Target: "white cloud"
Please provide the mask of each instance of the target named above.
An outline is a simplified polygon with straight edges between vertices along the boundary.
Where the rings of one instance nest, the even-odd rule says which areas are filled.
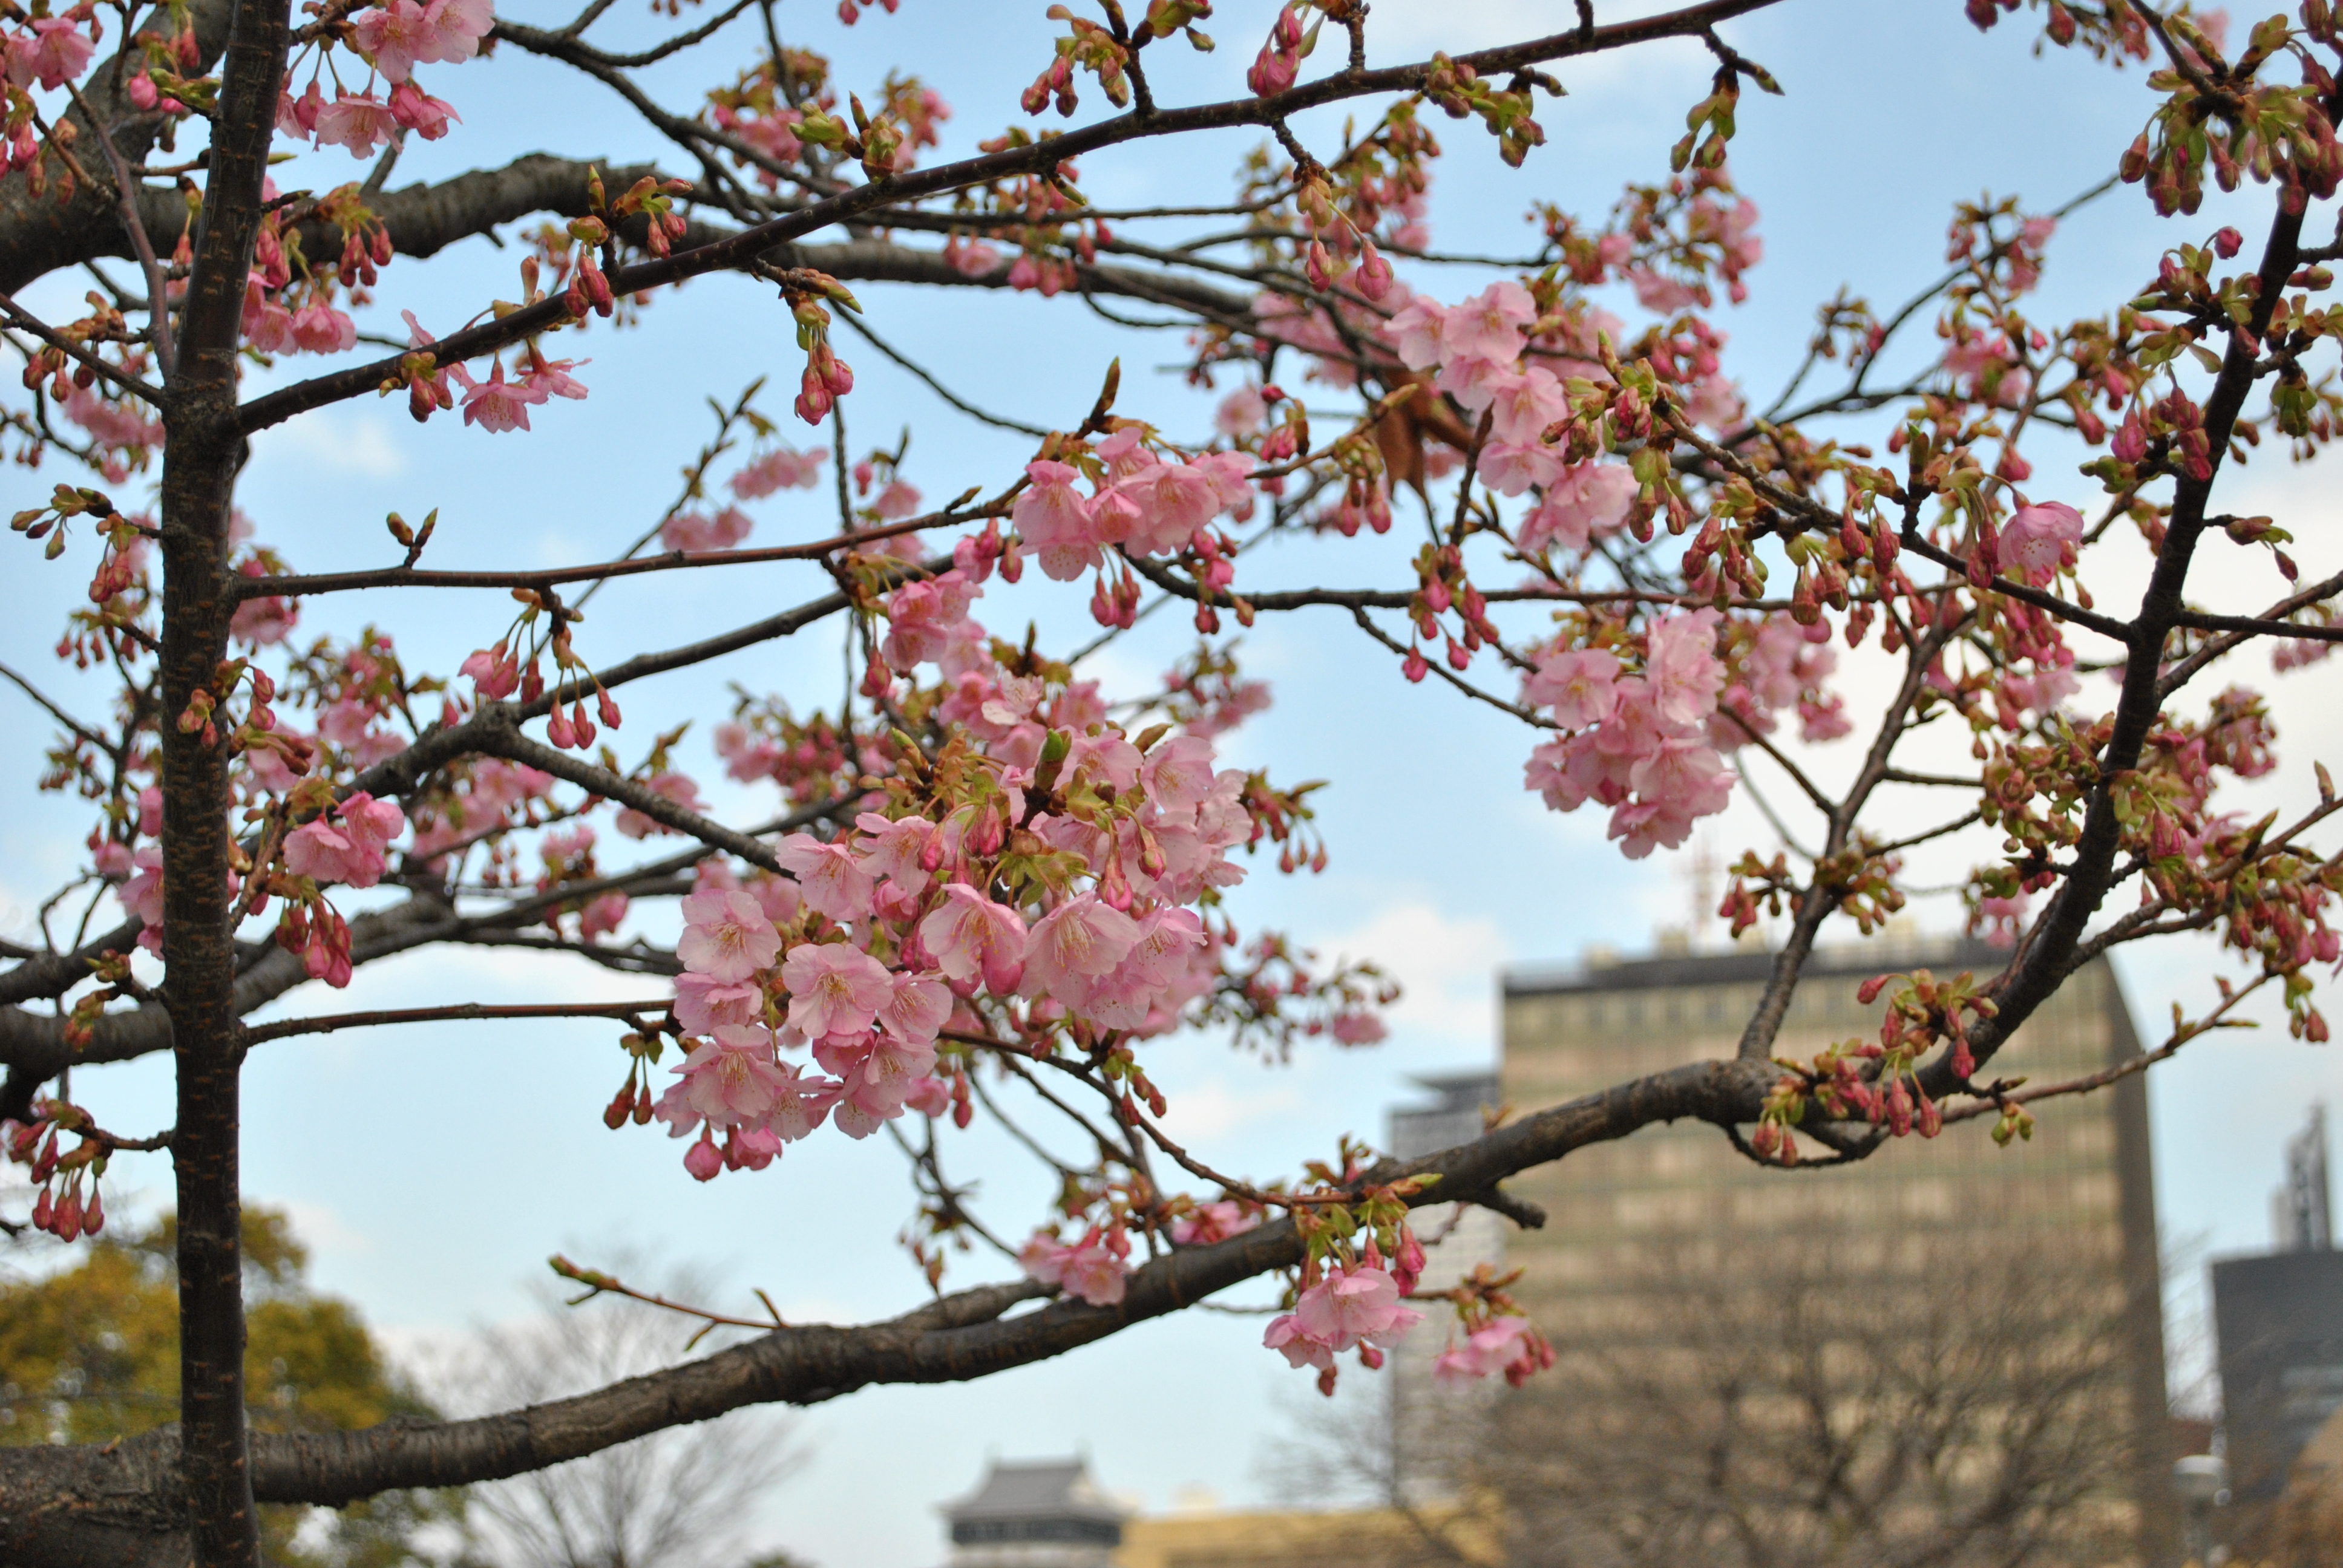
[[[1401,1001],[1385,1015],[1395,1031],[1426,1042],[1485,1044],[1495,1037],[1494,978],[1497,968],[1512,956],[1509,940],[1496,920],[1485,916],[1454,917],[1419,897],[1400,897],[1386,903],[1362,924],[1314,945],[1322,957],[1373,960],[1404,987]]]
[[[1163,1122],[1167,1130],[1184,1141],[1214,1139],[1273,1116],[1282,1116],[1301,1103],[1301,1094],[1289,1081],[1272,1081],[1264,1086],[1260,1070],[1249,1061],[1228,1062],[1222,1070],[1245,1072],[1249,1081],[1241,1089],[1220,1077],[1179,1085],[1171,1091],[1170,1110]]]
[[[276,1204],[288,1214],[294,1233],[315,1251],[330,1251],[345,1254],[363,1254],[375,1251],[375,1239],[346,1223],[336,1210],[325,1204],[294,1198]]]
[[[369,413],[336,411],[314,414],[294,421],[264,437],[275,447],[272,456],[289,456],[307,465],[328,467],[347,475],[374,479],[392,478],[407,470],[407,458],[388,422]]]

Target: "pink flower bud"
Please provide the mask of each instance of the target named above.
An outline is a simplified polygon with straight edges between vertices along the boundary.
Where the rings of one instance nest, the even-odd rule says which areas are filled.
[[[704,1182],[712,1180],[723,1167],[723,1158],[705,1128],[700,1140],[687,1152],[684,1161],[686,1171],[697,1181]]]

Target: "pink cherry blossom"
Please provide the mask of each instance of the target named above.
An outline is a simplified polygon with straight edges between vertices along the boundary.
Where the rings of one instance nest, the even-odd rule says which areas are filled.
[[[784,838],[775,853],[783,869],[797,877],[806,906],[843,924],[869,917],[875,885],[845,844],[824,842],[800,831]]]
[[[592,362],[565,359],[547,360],[533,355],[525,384],[533,391],[573,400],[584,400],[589,397],[589,388],[568,372]]]
[[[2019,508],[2008,520],[2000,536],[2001,558],[2035,582],[2045,582],[2065,563],[2071,549],[2080,543],[2086,524],[2079,511],[2065,503],[2054,501]]]
[[[1426,369],[1439,363],[1443,357],[1443,339],[1447,325],[1447,311],[1428,297],[1417,296],[1380,327],[1378,334],[1393,344],[1403,364],[1411,369]]]
[[[1123,1261],[1102,1241],[1092,1241],[1073,1249],[1061,1266],[1061,1282],[1064,1291],[1093,1306],[1110,1306],[1121,1302],[1126,1292],[1129,1271]]]
[[[1564,472],[1564,460],[1558,448],[1533,440],[1526,444],[1492,440],[1481,452],[1478,475],[1488,487],[1505,496],[1518,496],[1534,486],[1542,487],[1554,483]]]
[[[1721,618],[1712,609],[1671,614],[1654,624],[1647,635],[1646,670],[1657,715],[1665,722],[1681,726],[1697,723],[1714,710],[1724,682],[1724,668],[1715,653],[1715,628]]]
[[[842,1096],[844,1087],[837,1081],[799,1070],[792,1062],[777,1065],[787,1084],[766,1120],[765,1128],[780,1140],[793,1141],[804,1138],[821,1124]]]
[[[137,943],[149,952],[160,954],[164,913],[164,876],[160,846],[148,845],[136,849],[134,859],[135,874],[123,885],[118,896],[125,909],[144,923]]]
[[[1035,553],[1045,575],[1061,581],[1072,581],[1099,562],[1099,538],[1091,524],[1091,503],[1072,487],[1080,473],[1067,464],[1040,460],[1026,466],[1031,484],[1016,501],[1011,517],[1020,535]]]
[[[930,1117],[941,1117],[949,1113],[952,1105],[951,1090],[948,1081],[930,1076],[914,1081],[905,1092],[904,1102],[908,1108]]]
[[[1299,1296],[1294,1313],[1301,1332],[1330,1345],[1337,1352],[1363,1342],[1385,1343],[1422,1320],[1422,1314],[1402,1305],[1397,1282],[1383,1268],[1363,1265],[1340,1267]]]
[[[671,770],[650,777],[643,782],[652,793],[687,810],[699,811],[701,806],[696,783],[687,776]],[[616,815],[613,826],[621,836],[635,839],[677,831],[639,810],[630,807],[622,809]]]
[[[1451,1348],[1434,1361],[1435,1380],[1443,1384],[1453,1384],[1491,1376],[1520,1360],[1529,1346],[1524,1342],[1535,1336],[1527,1319],[1517,1316],[1500,1317],[1468,1337],[1463,1345]]]
[[[1745,407],[1737,389],[1728,378],[1720,374],[1708,376],[1694,383],[1685,399],[1685,411],[1694,423],[1714,430],[1725,431],[1738,426],[1745,417]]]
[[[939,662],[950,648],[952,628],[967,620],[971,602],[984,591],[956,569],[934,578],[910,583],[894,591],[885,600],[890,629],[881,650],[893,669],[907,671],[921,662]]]
[[[743,891],[693,892],[680,902],[685,927],[676,950],[678,959],[688,970],[723,983],[738,983],[771,966],[780,949],[780,937],[755,899]]]
[[[129,403],[110,403],[87,389],[75,385],[65,401],[65,412],[101,443],[123,448],[160,447],[164,438],[160,422],[146,418]]]
[[[1503,279],[1447,310],[1440,333],[1441,358],[1445,362],[1475,357],[1498,364],[1509,364],[1519,357],[1525,341],[1525,329],[1537,319],[1536,307],[1527,289],[1517,282]]]
[[[1547,709],[1564,729],[1583,729],[1609,718],[1618,706],[1619,697],[1614,683],[1622,668],[1615,655],[1598,649],[1557,652],[1541,662],[1524,684],[1524,700]]]
[[[27,88],[36,81],[42,88],[54,90],[80,78],[96,47],[83,32],[79,22],[65,17],[44,17],[32,21],[33,35],[13,35],[5,42],[5,73],[9,81],[18,88]]]
[[[358,44],[388,82],[405,82],[416,63],[458,63],[475,57],[479,41],[490,30],[494,20],[491,0],[429,0],[429,5],[417,5],[415,0],[389,0],[385,6],[360,14],[354,22]]]
[[[734,496],[742,500],[760,499],[786,488],[809,488],[818,483],[830,455],[827,447],[816,447],[801,454],[786,447],[779,447],[751,462],[730,478],[729,487]]]
[[[266,355],[290,351],[294,346],[291,311],[284,305],[265,296],[263,279],[256,272],[248,277],[242,325],[243,336],[247,344]]]
[[[1622,527],[1640,487],[1632,471],[1623,465],[1590,462],[1570,469],[1547,486],[1543,502],[1522,523],[1518,539],[1524,553],[1534,555],[1554,543],[1568,550],[1584,551],[1595,539]]]
[[[1015,910],[986,899],[979,890],[960,882],[944,887],[945,900],[920,923],[918,938],[944,974],[956,980],[971,983],[980,978],[997,997],[1014,993],[1021,978],[1028,941],[1026,924]]]
[[[313,353],[334,353],[349,349],[356,342],[356,327],[349,316],[330,307],[322,297],[313,297],[309,303],[291,316],[291,332],[296,347]]]
[[[448,103],[422,92],[411,80],[396,85],[389,95],[388,107],[397,123],[417,132],[426,140],[435,140],[446,136],[449,121],[461,122],[461,117]]]
[[[1292,1368],[1313,1367],[1322,1371],[1331,1371],[1333,1366],[1333,1348],[1331,1342],[1310,1334],[1302,1325],[1298,1312],[1289,1312],[1272,1319],[1264,1332],[1263,1346],[1282,1352]]]
[[[1111,970],[1127,956],[1138,939],[1138,923],[1092,894],[1084,894],[1060,905],[1033,926],[1028,939],[1025,970],[1020,990],[1028,996],[1047,994],[1070,1006],[1078,1006],[1096,978]]]
[[[1172,1236],[1178,1245],[1206,1245],[1252,1230],[1261,1223],[1259,1216],[1247,1212],[1242,1204],[1232,1200],[1202,1204],[1172,1221]]]
[[[1020,1262],[1029,1276],[1046,1284],[1055,1285],[1095,1306],[1113,1305],[1124,1298],[1128,1271],[1113,1243],[1121,1238],[1109,1239],[1093,1232],[1071,1247],[1045,1233],[1037,1233],[1020,1250]]]
[[[1228,394],[1217,407],[1213,418],[1214,427],[1222,435],[1234,439],[1242,439],[1258,433],[1263,427],[1266,418],[1266,405],[1258,386],[1248,384]]]
[[[750,1024],[761,1015],[764,991],[754,983],[719,980],[709,976],[686,971],[676,978],[674,1009],[677,1020],[688,1034],[709,1034],[720,1026]]]
[[[683,1077],[683,1102],[693,1113],[719,1128],[760,1122],[789,1088],[789,1079],[776,1068],[770,1034],[760,1027],[726,1025],[714,1030],[714,1038],[695,1047],[672,1071]]]
[[[337,882],[359,889],[375,886],[385,869],[385,849],[407,828],[404,813],[397,804],[357,792],[336,808],[338,828],[322,816],[288,833],[285,847],[287,866],[294,874],[310,877],[322,884]]]
[[[713,514],[679,510],[661,523],[660,540],[668,548],[692,554],[735,548],[749,537],[755,521],[738,508],[726,507]]]
[[[1638,304],[1647,310],[1663,315],[1673,314],[1698,303],[1700,296],[1692,286],[1647,268],[1629,268],[1624,275],[1634,289]]]
[[[782,967],[782,980],[791,997],[787,1019],[790,1028],[809,1038],[850,1034],[870,1029],[880,1010],[894,998],[887,970],[876,960],[850,945],[802,943],[789,950]]]
[[[1184,547],[1194,533],[1211,520],[1222,508],[1209,474],[1200,467],[1180,463],[1156,462],[1114,487],[1117,494],[1130,499],[1138,510],[1139,525],[1130,542],[1142,553],[1166,554]]]
[[[1503,362],[1474,354],[1448,357],[1434,381],[1435,389],[1451,397],[1470,412],[1476,415],[1493,405],[1503,378],[1512,375],[1510,360]]]
[[[890,996],[880,1010],[877,1021],[883,1030],[905,1042],[922,1046],[933,1043],[951,1012],[952,998],[945,984],[931,978],[899,973],[890,978]]]
[[[1148,797],[1163,812],[1191,811],[1206,799],[1215,784],[1214,750],[1209,739],[1191,733],[1161,740],[1147,753],[1141,772]]]
[[[1568,409],[1561,381],[1548,370],[1533,366],[1517,375],[1509,373],[1493,379],[1493,398],[1490,405],[1493,436],[1499,440],[1523,444],[1536,442],[1547,427],[1563,418]]]
[[[492,363],[491,377],[486,382],[478,382],[459,365],[450,365],[447,371],[466,387],[463,407],[463,420],[493,433],[530,428],[527,409],[528,406],[546,403],[548,393],[526,382],[507,382],[501,359]]]
[[[387,105],[370,92],[354,95],[341,89],[334,102],[318,110],[316,136],[320,146],[343,146],[357,158],[369,157],[378,146],[396,139],[400,127]]]

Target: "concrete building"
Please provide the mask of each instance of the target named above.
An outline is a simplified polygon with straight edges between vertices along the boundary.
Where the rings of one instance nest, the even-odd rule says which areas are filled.
[[[2113,1501],[2158,1561],[2178,1530],[2170,1504],[2160,1281],[2144,1082],[2134,1076],[2109,1090],[2044,1106],[2034,1139],[1997,1148],[1986,1119],[1956,1125],[1934,1141],[1912,1137],[1848,1169],[1787,1171],[1762,1168],[1734,1151],[1718,1129],[1699,1123],[1654,1127],[1513,1179],[1507,1189],[1546,1211],[1542,1230],[1503,1231],[1479,1245],[1525,1272],[1515,1292],[1556,1345],[1629,1355],[1661,1314],[1649,1261],[1657,1255],[1710,1279],[1748,1278],[1760,1290],[1768,1251],[1819,1242],[1851,1292],[1916,1290],[1968,1248],[2029,1249],[2064,1267],[2121,1330],[2124,1389],[2107,1415],[2137,1434],[2136,1485]],[[1770,954],[1744,950],[1590,964],[1566,971],[1514,970],[1503,977],[1503,1060],[1495,1099],[1526,1112],[1696,1060],[1729,1057],[1771,971]],[[2006,956],[1977,943],[1880,940],[1815,954],[1806,968],[1773,1054],[1805,1059],[1835,1041],[1875,1035],[1880,1010],[1857,1004],[1855,988],[1872,975],[1926,967],[1941,975],[1996,970]],[[2083,1076],[2140,1050],[2112,971],[2102,961],[2076,975],[1994,1061],[1992,1072],[2044,1081]],[[1447,1100],[1394,1123],[1452,1141],[1463,1124]]]
[[[1452,1501],[1456,1488],[1443,1456],[1454,1452],[1456,1422],[1479,1421],[1495,1390],[1484,1387],[1463,1392],[1435,1387],[1433,1362],[1448,1342],[1454,1318],[1447,1307],[1435,1303],[1393,1352],[1385,1369],[1395,1458],[1393,1473],[1403,1500],[1414,1506]],[[1473,1072],[1418,1079],[1430,1101],[1392,1111],[1387,1149],[1397,1159],[1413,1159],[1471,1141],[1483,1132],[1486,1116],[1503,1102],[1500,1079],[1496,1072]],[[1438,1283],[1467,1274],[1478,1264],[1503,1265],[1507,1223],[1493,1211],[1475,1206],[1436,1203],[1417,1211],[1413,1227],[1426,1247],[1425,1279]]]
[[[2273,1197],[2274,1237],[2279,1250],[2268,1255],[2217,1261],[2212,1273],[2228,1478],[2240,1538],[2251,1540],[2269,1505],[2286,1491],[2298,1460],[2318,1432],[2343,1412],[2343,1253],[2333,1247],[2324,1107],[2313,1107],[2307,1128],[2287,1144],[2285,1182]]]

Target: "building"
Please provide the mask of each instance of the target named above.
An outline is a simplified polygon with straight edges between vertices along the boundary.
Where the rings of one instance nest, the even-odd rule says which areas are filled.
[[[1394,1351],[1386,1367],[1394,1458],[1392,1473],[1403,1501],[1425,1507],[1453,1499],[1457,1484],[1443,1457],[1453,1449],[1456,1422],[1480,1420],[1492,1390],[1481,1389],[1465,1394],[1435,1386],[1433,1362],[1447,1343],[1453,1313],[1436,1303]],[[1418,1079],[1416,1083],[1431,1096],[1430,1102],[1399,1109],[1391,1113],[1388,1150],[1396,1159],[1411,1160],[1468,1141],[1483,1134],[1487,1118],[1503,1101],[1498,1073],[1471,1072]],[[1435,1283],[1469,1274],[1477,1264],[1503,1265],[1507,1223],[1493,1211],[1476,1206],[1436,1203],[1417,1211],[1412,1226],[1426,1248],[1425,1279]]]
[[[1131,1513],[1095,1486],[1084,1460],[994,1462],[974,1493],[943,1506],[951,1544],[950,1568],[1111,1568]]]
[[[1953,1126],[1933,1141],[1912,1137],[1846,1169],[1767,1169],[1735,1151],[1717,1128],[1697,1123],[1654,1127],[1512,1179],[1507,1190],[1546,1211],[1543,1228],[1503,1234],[1504,1262],[1525,1271],[1515,1292],[1556,1347],[1627,1365],[1668,1354],[1652,1336],[1692,1281],[1708,1292],[1766,1291],[1771,1262],[1794,1248],[1822,1249],[1832,1282],[1849,1301],[1917,1300],[1966,1257],[2026,1255],[2054,1261],[2107,1323],[2120,1363],[2104,1417],[2129,1433],[2121,1484],[2103,1504],[2151,1561],[2167,1561],[2177,1531],[2169,1489],[2161,1294],[2144,1081],[2135,1075],[2105,1091],[2042,1107],[2034,1138],[1997,1148],[1986,1118]],[[1730,1056],[1773,969],[1770,953],[1739,950],[1591,963],[1570,971],[1513,971],[1503,978],[1502,1100],[1521,1111],[1546,1107],[1688,1061]],[[2006,956],[1978,943],[1885,939],[1809,960],[1773,1054],[1808,1058],[1833,1042],[1875,1034],[1880,1008],[1857,1004],[1855,988],[1872,975],[1926,967],[1941,975],[1998,970]],[[1993,1063],[1993,1072],[2046,1081],[2084,1075],[2140,1051],[2114,974],[2102,960],[2082,970],[2037,1012]],[[2046,1341],[2069,1331],[2072,1313],[2039,1326]]]
[[[2298,1459],[2318,1432],[2343,1408],[2343,1254],[2332,1247],[2323,1108],[2313,1108],[2309,1124],[2287,1148],[2287,1181],[2272,1201],[2279,1251],[2268,1255],[2217,1261],[2211,1268],[2230,1493],[2241,1513],[2239,1528],[2250,1535],[2256,1515],[2285,1491]]]
[[[1492,1566],[1503,1561],[1492,1519],[1449,1503],[1421,1509],[1230,1511],[1209,1505],[1147,1517],[1119,1504],[1098,1487],[1081,1459],[992,1463],[974,1493],[944,1506],[951,1544],[950,1568],[1410,1568],[1424,1560],[1428,1545],[1435,1561]]]

